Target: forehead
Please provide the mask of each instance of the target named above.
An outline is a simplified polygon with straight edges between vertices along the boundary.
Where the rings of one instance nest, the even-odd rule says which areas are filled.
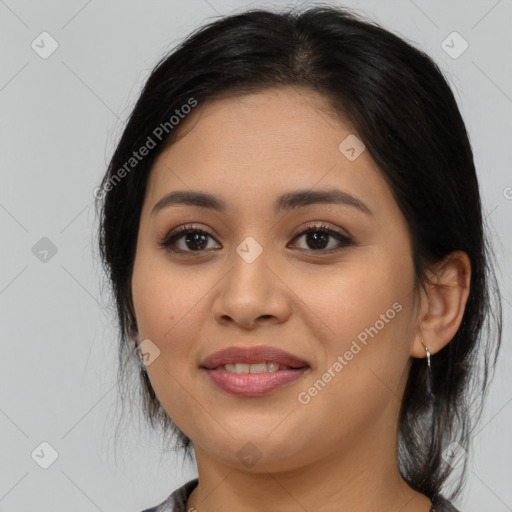
[[[357,159],[351,161],[339,150],[340,143],[356,133],[352,125],[335,114],[326,98],[307,88],[285,86],[239,96],[225,97],[198,106],[177,126],[178,138],[157,159],[151,172],[147,197],[154,203],[166,192],[173,189],[203,189],[225,198],[236,196],[240,201],[250,195],[253,200],[260,196],[267,199],[291,189],[338,186],[355,195],[364,195],[369,202],[379,201],[379,197],[386,193],[387,186],[377,166],[367,151],[363,151]]]
[[[226,96],[198,105],[178,126],[178,141],[173,144],[176,154],[182,147],[194,145],[203,151],[219,157],[223,154],[230,158],[257,153],[266,158],[294,158],[292,154],[303,154],[308,152],[308,148],[321,142],[329,131],[332,137],[330,141],[325,140],[325,148],[340,137],[343,132],[351,133],[355,131],[348,121],[341,121],[326,99],[314,91],[304,87],[284,86],[266,89],[258,92],[240,95]]]

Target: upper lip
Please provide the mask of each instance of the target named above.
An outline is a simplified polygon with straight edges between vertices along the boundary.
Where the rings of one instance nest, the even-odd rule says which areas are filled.
[[[204,359],[200,364],[201,368],[214,369],[220,366],[227,364],[241,363],[252,364],[263,362],[272,362],[294,368],[300,368],[309,366],[307,362],[297,357],[292,354],[275,347],[259,345],[261,346],[243,347],[231,347],[218,351]]]

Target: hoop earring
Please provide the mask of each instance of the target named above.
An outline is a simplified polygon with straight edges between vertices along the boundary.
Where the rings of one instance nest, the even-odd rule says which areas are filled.
[[[425,349],[427,361],[428,370],[427,375],[428,375],[427,380],[427,388],[430,398],[432,399],[434,398],[434,394],[432,392],[432,386],[433,378],[432,380],[431,360],[431,356],[430,351],[428,347],[425,343],[422,337],[420,335],[420,338],[421,342]]]

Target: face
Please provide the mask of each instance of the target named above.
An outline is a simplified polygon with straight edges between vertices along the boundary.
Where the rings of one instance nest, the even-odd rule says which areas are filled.
[[[141,216],[132,281],[132,291],[140,342],[147,339],[160,352],[146,369],[160,404],[175,424],[192,440],[196,449],[230,466],[243,467],[242,450],[255,450],[246,443],[256,445],[259,459],[250,471],[286,470],[369,445],[368,440],[394,442],[398,409],[410,362],[410,348],[416,329],[413,264],[408,226],[370,153],[358,146],[352,126],[331,115],[325,98],[306,88],[279,87],[248,95],[223,99],[197,106],[178,127],[187,133],[159,156],[152,169]],[[263,345],[281,349],[308,363],[304,370],[284,370],[295,379],[259,395],[235,394],[217,385],[201,364],[208,356],[228,347],[255,347]],[[222,203],[223,208],[174,201],[160,202],[166,195],[178,191],[209,193]],[[299,191],[310,193],[293,197]]]

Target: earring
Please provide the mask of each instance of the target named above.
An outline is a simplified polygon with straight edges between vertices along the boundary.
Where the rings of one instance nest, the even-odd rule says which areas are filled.
[[[425,343],[422,337],[420,335],[420,338],[421,342],[425,349],[427,361],[428,371],[427,384],[427,388],[430,398],[433,398],[434,396],[432,392],[432,380],[431,359],[431,355],[428,347]]]
[[[420,337],[421,342],[424,347],[426,352],[427,362],[428,367],[430,372],[431,372],[431,365],[430,356],[430,352],[423,339],[423,338]]]

